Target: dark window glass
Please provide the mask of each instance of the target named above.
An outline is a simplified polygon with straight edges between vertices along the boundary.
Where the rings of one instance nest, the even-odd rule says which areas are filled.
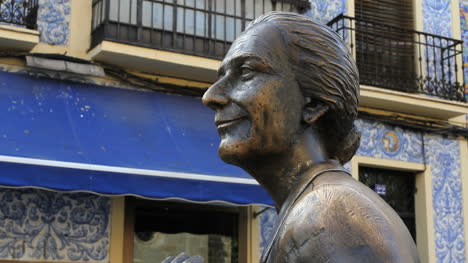
[[[235,208],[228,208],[210,205],[204,205],[180,203],[156,202],[142,201],[136,203],[135,210],[135,228],[133,256],[135,263],[149,263],[160,262],[169,256],[175,256],[182,252],[192,255],[199,255],[203,257],[206,263],[237,263],[238,247],[238,214]]]
[[[415,50],[413,28],[414,30],[412,0],[356,0],[356,25],[357,63],[360,74],[361,84],[369,85],[410,92],[417,88],[415,80],[416,73],[415,71],[416,59],[414,53]]]
[[[93,48],[103,39],[181,52],[217,58],[223,58],[232,42],[246,27],[251,21],[262,14],[276,10],[304,13],[310,8],[310,3],[306,0],[169,0],[108,0],[93,0],[93,35],[92,44]]]
[[[416,242],[415,215],[415,201],[414,197],[415,193],[415,173],[375,168],[359,167],[359,180],[366,185],[375,191],[395,210],[405,223],[413,238]]]

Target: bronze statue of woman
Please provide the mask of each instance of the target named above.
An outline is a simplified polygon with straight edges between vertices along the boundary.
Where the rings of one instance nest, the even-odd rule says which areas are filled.
[[[393,209],[373,191],[350,176],[342,166],[352,158],[358,148],[360,133],[354,127],[359,99],[359,80],[357,68],[350,52],[345,44],[333,30],[305,16],[284,12],[272,12],[258,18],[235,40],[220,67],[217,80],[203,96],[203,103],[216,111],[215,122],[220,138],[219,155],[225,162],[241,167],[256,179],[267,191],[273,199],[279,215],[278,225],[270,243],[262,256],[262,263],[323,262],[400,262],[405,263],[420,262],[415,244],[403,222]]]

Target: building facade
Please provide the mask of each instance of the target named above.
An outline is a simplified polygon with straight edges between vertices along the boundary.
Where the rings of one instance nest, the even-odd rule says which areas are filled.
[[[361,145],[355,157],[345,166],[353,176],[373,189],[396,209],[414,237],[423,262],[466,262],[468,233],[468,150],[466,124],[468,110],[465,80],[468,76],[467,18],[468,4],[465,0],[405,0],[383,1],[359,0],[313,0],[309,1],[269,0],[8,0],[0,2],[0,143],[0,262],[158,262],[165,257],[181,251],[201,255],[209,262],[257,262],[277,219],[271,200],[256,182],[242,170],[222,163],[217,156],[218,137],[213,124],[213,113],[202,105],[200,97],[216,78],[216,71],[231,42],[256,16],[274,9],[303,13],[329,25],[342,36],[355,56],[361,75],[361,103],[357,125],[362,134]]]

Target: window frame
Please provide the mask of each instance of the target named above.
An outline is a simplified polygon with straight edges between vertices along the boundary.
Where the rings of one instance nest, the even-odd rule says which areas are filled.
[[[133,251],[135,212],[136,202],[140,201],[133,197],[121,197],[112,197],[111,218],[111,234],[109,254],[109,262],[116,263],[120,263],[133,262]],[[255,218],[254,214],[258,207],[253,205],[249,206],[225,206],[207,205],[205,209],[222,211],[235,212],[238,214],[238,263],[256,263],[260,260],[259,239],[259,218]],[[159,202],[151,200],[144,200],[144,202]],[[185,205],[193,205],[187,202]]]

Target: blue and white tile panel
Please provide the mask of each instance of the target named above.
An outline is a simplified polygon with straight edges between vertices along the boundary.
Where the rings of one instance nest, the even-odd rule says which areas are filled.
[[[382,123],[365,120],[357,120],[356,125],[362,133],[360,147],[357,152],[357,155],[362,156],[370,156],[376,158],[390,159],[394,160],[412,162],[423,163],[422,144],[421,134],[403,128],[387,125]]]
[[[346,13],[346,0],[310,0],[311,4],[311,9],[307,13],[307,15],[325,24],[330,21],[337,16],[343,13]]]
[[[422,9],[423,17],[423,28],[424,32],[447,37],[452,37],[451,11],[450,0],[423,0],[423,5]]]
[[[101,263],[108,262],[110,211],[110,198],[84,193],[60,193],[34,189],[14,189],[0,188],[0,237],[0,259],[7,260],[31,260],[71,262],[90,262]]]
[[[423,5],[422,9],[423,15],[423,31],[429,33],[436,35],[448,37],[452,37],[451,9],[450,0],[423,0]],[[430,49],[431,52],[426,52],[427,60],[436,62],[432,63],[427,63],[427,76],[432,78],[443,79],[442,68],[438,67],[440,63],[441,52],[439,48],[434,50]],[[443,45],[442,41],[437,38],[428,37],[424,40],[430,45]],[[449,71],[446,67],[444,70]],[[450,65],[454,65],[453,61]]]
[[[425,153],[427,163],[431,165],[432,179],[432,189],[435,231],[435,243],[437,262],[458,262],[465,262],[465,249],[462,194],[461,175],[459,144],[457,140],[446,139],[437,135],[424,135],[424,142],[426,146]]]
[[[71,5],[71,0],[39,0],[39,7],[37,21],[38,28],[40,35],[40,41],[55,45],[67,45],[69,41],[70,29]]]

